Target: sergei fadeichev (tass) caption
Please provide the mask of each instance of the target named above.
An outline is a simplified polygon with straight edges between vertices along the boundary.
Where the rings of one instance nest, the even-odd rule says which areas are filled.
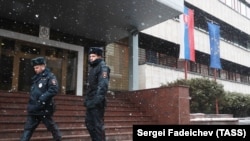
[[[149,140],[156,141],[164,141],[167,139],[178,139],[183,138],[187,139],[188,138],[193,140],[191,141],[197,141],[201,139],[211,139],[220,141],[224,141],[226,139],[242,141],[249,141],[250,139],[250,125],[133,125],[133,141],[138,141],[146,139]]]

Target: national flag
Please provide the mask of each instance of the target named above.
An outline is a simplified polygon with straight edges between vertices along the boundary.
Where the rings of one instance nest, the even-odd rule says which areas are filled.
[[[210,43],[210,67],[213,68],[217,69],[221,69],[220,54],[220,47],[219,49],[220,43],[220,26],[217,25],[210,22],[207,22],[208,26],[209,35]]]
[[[184,12],[179,16],[180,20],[181,28],[182,37],[181,35],[180,50],[179,59],[184,59],[189,60],[195,62],[195,54],[194,37],[194,10],[190,9],[186,7],[184,7]]]

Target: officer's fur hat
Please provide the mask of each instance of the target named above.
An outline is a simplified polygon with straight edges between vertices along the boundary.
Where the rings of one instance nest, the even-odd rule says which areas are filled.
[[[103,50],[102,48],[98,47],[91,47],[88,54],[95,54],[99,56],[102,56]]]
[[[42,65],[42,64],[46,64],[46,61],[44,57],[38,57],[31,60],[31,66]]]

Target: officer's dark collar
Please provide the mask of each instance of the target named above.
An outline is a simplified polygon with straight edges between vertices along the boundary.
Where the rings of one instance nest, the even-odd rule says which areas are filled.
[[[32,80],[36,80],[38,78],[43,77],[47,75],[49,70],[50,69],[46,68],[41,72],[42,73],[36,74],[32,77]]]
[[[95,66],[100,63],[103,59],[99,58],[101,59],[97,59],[92,62],[88,61],[90,62],[88,62],[90,66]]]

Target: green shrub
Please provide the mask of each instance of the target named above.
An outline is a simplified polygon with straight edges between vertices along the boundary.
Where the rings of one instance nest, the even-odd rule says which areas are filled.
[[[250,116],[250,95],[243,94],[234,92],[225,92],[222,84],[218,84],[216,81],[207,79],[208,78],[196,78],[194,79],[187,80],[183,79],[180,79],[173,82],[162,85],[161,87],[179,85],[185,85],[189,87],[189,94],[191,98],[190,103],[190,112],[193,113],[199,113],[212,114],[216,113],[216,99],[217,99],[219,114],[231,114],[235,116],[236,117],[245,117]]]
[[[216,98],[218,101],[218,103],[220,103],[222,98],[224,98],[225,94],[225,92],[223,88],[223,85],[219,84],[215,81],[204,78],[197,78],[188,80],[183,79],[177,80],[174,82],[169,83],[166,85],[162,85],[162,87],[165,86],[181,85],[185,85],[189,86],[189,93],[191,98],[190,103],[190,112],[193,113],[204,113],[209,114],[216,113]]]
[[[240,93],[232,92],[227,92],[227,93],[223,100],[221,104],[221,113],[230,113],[234,115],[236,117],[245,117],[250,115],[250,95],[245,95]]]

